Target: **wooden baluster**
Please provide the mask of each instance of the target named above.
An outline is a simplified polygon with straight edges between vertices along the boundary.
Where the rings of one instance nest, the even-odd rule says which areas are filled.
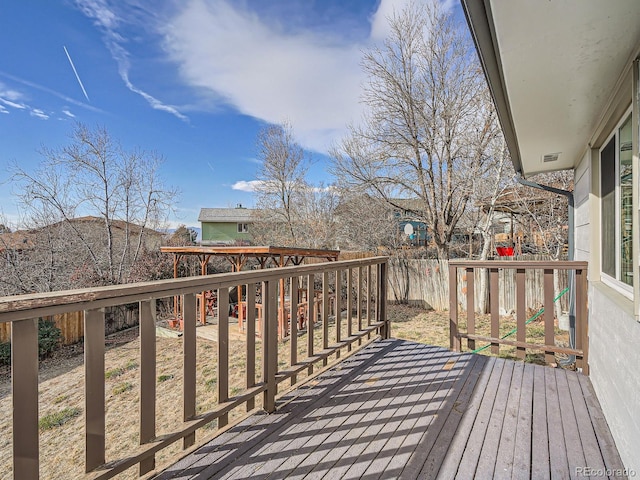
[[[156,397],[156,324],[155,300],[139,301],[140,364],[140,379],[139,440],[140,446],[155,439]],[[139,463],[139,475],[142,476],[155,468],[155,456],[153,455]],[[190,320],[186,315],[188,305],[184,304],[184,314],[185,331],[186,329],[186,322]]]
[[[85,437],[85,471],[88,472],[105,463],[105,331],[104,310],[86,310],[84,314],[84,320],[85,338],[84,342],[85,354]]]
[[[466,273],[467,317],[467,333],[473,335],[476,333],[475,328],[475,287],[474,285],[475,275],[473,267],[466,267]],[[475,350],[476,348],[474,339],[467,339],[467,345],[470,350]]]
[[[183,421],[191,420],[196,415],[196,368],[197,364],[196,345],[196,294],[185,294],[183,298],[184,316],[183,329]],[[189,448],[195,443],[196,437],[195,432],[184,437],[183,442],[183,449]]]
[[[229,381],[228,381],[229,367],[229,291],[228,287],[223,287],[218,290],[219,317],[218,326],[218,403],[225,403],[229,398]],[[218,419],[218,428],[222,428],[228,424],[228,414],[223,414]]]
[[[255,298],[256,284],[248,284],[247,288],[246,303],[247,307],[246,322],[246,341],[247,339],[246,350],[247,361],[246,370],[246,385],[247,389],[251,388],[255,386],[255,369],[256,354],[255,350],[256,322],[256,307]],[[255,398],[250,398],[246,404],[246,410],[251,412],[255,407]]]
[[[458,311],[457,270],[456,266],[449,264],[449,306],[450,328],[450,348],[454,351],[461,351],[461,344],[458,332]]]
[[[347,317],[346,315],[347,323],[347,337],[351,337],[353,335],[352,326],[353,295],[352,291],[353,285],[353,273],[352,268],[347,268],[347,292],[346,305]],[[349,352],[352,350],[352,345],[350,342],[347,348]]]
[[[11,377],[13,398],[13,479],[39,479],[38,400],[38,319],[31,319],[11,322],[11,363],[12,373]],[[104,427],[102,427],[102,457],[96,455],[87,459],[87,471],[104,462]],[[104,367],[100,380],[104,386]],[[98,442],[96,446],[98,451],[100,446]],[[102,416],[104,426],[104,410]]]
[[[307,305],[306,309],[307,317],[307,356],[311,358],[314,354],[314,327],[317,316],[315,297],[315,288],[314,284],[315,278],[313,274],[307,275]],[[308,367],[308,375],[312,374],[314,370],[313,364]]]
[[[550,346],[555,346],[554,323],[554,294],[553,273],[553,269],[544,269],[544,277],[543,281],[544,295],[544,321],[545,345]],[[550,351],[545,351],[545,362],[548,364],[555,364],[555,359],[554,352]]]
[[[323,272],[322,295],[322,321],[323,329],[322,346],[323,350],[328,349],[329,341],[329,323],[328,319],[329,315],[329,272]],[[324,356],[323,362],[323,366],[326,366],[328,363],[328,358]]]
[[[500,333],[499,320],[500,322],[499,301],[499,278],[498,276],[499,272],[498,268],[490,268],[490,303],[491,313],[490,311],[491,319],[490,331],[492,339],[499,339]],[[500,344],[492,341],[491,346],[491,353],[495,355],[499,355]]]
[[[289,315],[290,319],[289,321],[290,329],[290,365],[295,366],[298,361],[297,355],[298,345],[298,277],[290,277],[290,311]],[[293,375],[291,378],[291,385],[293,386],[297,381],[297,376]]]
[[[516,339],[519,342],[526,342],[526,269],[517,269],[516,274],[516,324],[517,328]],[[526,357],[526,348],[522,347],[517,347],[517,358],[524,360]]]
[[[263,282],[263,299],[264,333],[263,344],[264,348],[263,361],[263,380],[267,387],[263,395],[263,404],[266,412],[271,413],[275,411],[275,398],[277,391],[276,375],[277,371],[278,325],[277,284],[276,280]]]

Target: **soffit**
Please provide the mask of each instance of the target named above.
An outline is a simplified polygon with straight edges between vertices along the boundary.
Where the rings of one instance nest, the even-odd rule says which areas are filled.
[[[472,31],[484,28],[490,32],[490,42],[473,32],[495,98],[503,96],[503,106],[497,101],[501,122],[506,131],[511,129],[513,136],[508,142],[516,167],[520,165],[525,176],[544,171],[574,168],[582,157],[608,106],[613,100],[621,76],[628,67],[640,43],[640,0],[603,1],[599,0],[515,0],[485,0],[483,15],[477,15],[477,0],[463,0]],[[557,161],[544,163],[544,155],[559,153]],[[489,65],[490,57],[497,63],[492,73]],[[627,99],[628,105],[631,98],[631,86],[629,82]]]

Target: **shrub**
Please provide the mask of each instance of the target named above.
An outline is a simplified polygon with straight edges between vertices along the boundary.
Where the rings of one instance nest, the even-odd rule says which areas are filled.
[[[61,331],[55,324],[55,322],[51,320],[46,320],[40,319],[38,323],[38,338],[39,354],[40,358],[44,358],[50,355],[59,345],[62,336]]]
[[[47,357],[58,348],[62,335],[61,330],[56,326],[54,321],[39,319],[38,324],[38,346],[39,356],[41,359]],[[0,345],[0,365],[11,365],[11,346],[10,342],[2,342]]]
[[[11,361],[11,346],[10,342],[3,342],[1,343],[0,344],[0,365],[10,365]]]

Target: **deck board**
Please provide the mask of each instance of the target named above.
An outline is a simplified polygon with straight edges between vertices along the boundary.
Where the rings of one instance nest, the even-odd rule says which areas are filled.
[[[578,467],[623,468],[617,451],[588,378],[578,373],[479,355],[454,353],[442,348],[401,340],[391,339],[376,342],[324,373],[313,381],[281,398],[274,414],[254,414],[210,441],[155,477],[159,479],[308,479],[361,478],[369,480],[392,478],[412,479],[423,478],[574,478]]]

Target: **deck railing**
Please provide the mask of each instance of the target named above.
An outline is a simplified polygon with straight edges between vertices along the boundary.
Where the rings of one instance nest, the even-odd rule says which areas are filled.
[[[166,447],[181,440],[185,449],[195,444],[197,429],[217,419],[218,429],[228,424],[230,411],[237,407],[254,410],[257,397],[262,396],[262,406],[268,412],[274,412],[279,384],[288,380],[294,385],[315,369],[326,366],[332,356],[338,361],[379,335],[388,339],[389,329],[386,314],[387,257],[373,258],[159,281],[126,285],[0,298],[0,322],[11,322],[12,335],[13,477],[17,479],[39,478],[38,345],[38,317],[84,310],[85,387],[84,410],[85,438],[85,470],[87,478],[110,478],[137,464],[141,476],[155,469],[155,454]],[[124,458],[106,458],[105,411],[105,307],[128,304],[139,302],[140,370],[139,405],[132,405],[131,412],[139,412],[139,447]],[[231,397],[229,386],[229,322],[218,321],[217,407],[212,410],[196,414],[196,353],[197,293],[208,290],[217,290],[219,312],[228,311],[228,288],[246,284],[246,386],[239,394]],[[176,410],[181,427],[168,434],[156,436],[156,300],[182,296],[184,321],[181,352],[175,353],[183,368],[182,406]],[[299,329],[297,318],[290,319],[289,359],[278,359],[278,304],[283,287],[289,300],[299,298],[297,290],[320,288],[322,301],[317,317],[306,310],[306,346],[298,345]],[[261,338],[256,340],[256,301],[262,304]],[[256,342],[261,342],[261,366],[256,363]],[[334,296],[336,316],[329,316],[330,299]],[[321,348],[313,347],[317,335],[321,335]],[[256,381],[256,372],[262,368],[262,381]],[[299,358],[299,351],[305,351],[305,358]]]
[[[588,374],[588,324],[587,301],[587,262],[575,261],[485,261],[451,260],[449,264],[450,348],[455,351],[461,351],[463,346],[462,338],[466,340],[468,350],[478,351],[476,341],[488,343],[483,348],[490,348],[491,354],[499,355],[501,345],[515,347],[516,358],[525,359],[527,350],[543,351],[546,364],[555,364],[555,353],[576,357],[576,366],[582,369],[583,373]],[[565,272],[570,276],[575,276],[575,284],[567,287],[568,294],[572,296],[574,303],[572,313],[575,319],[575,333],[573,345],[559,345],[556,341],[556,333],[554,301],[558,295],[554,288],[554,272]],[[515,292],[516,300],[515,325],[513,329],[505,334],[503,327],[506,319],[501,319],[499,308],[500,283],[499,278],[507,272],[515,275]],[[475,293],[476,272],[479,268],[488,270],[489,303],[490,317],[489,331],[478,335],[477,324]],[[526,272],[534,270],[543,275],[543,305],[527,305],[526,290]],[[542,341],[538,342],[529,340],[529,323],[534,319],[543,326]],[[458,296],[461,291],[466,293],[466,305],[459,305]],[[465,270],[463,286],[458,284],[458,269]],[[459,314],[459,310],[467,310],[464,316]]]

